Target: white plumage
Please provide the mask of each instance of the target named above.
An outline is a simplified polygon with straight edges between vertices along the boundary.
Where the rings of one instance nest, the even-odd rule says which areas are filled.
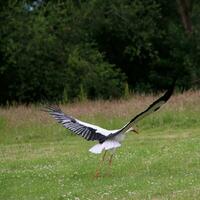
[[[97,144],[93,146],[93,147],[88,150],[93,153],[98,154],[102,153],[103,150],[107,150],[114,149],[121,146],[122,145],[118,142],[114,140],[107,140],[101,144]]]

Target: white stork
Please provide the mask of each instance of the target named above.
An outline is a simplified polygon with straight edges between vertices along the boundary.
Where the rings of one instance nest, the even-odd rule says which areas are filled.
[[[105,150],[102,161],[104,161],[104,160],[107,150],[110,150],[111,154],[109,161],[110,165],[111,165],[113,155],[116,149],[117,148],[121,146],[121,144],[125,137],[126,133],[132,131],[136,133],[137,133],[136,129],[135,128],[136,123],[148,115],[156,111],[164,104],[165,104],[172,94],[174,89],[174,83],[173,85],[170,89],[166,91],[166,93],[155,101],[145,110],[137,115],[121,128],[116,130],[108,130],[95,125],[90,124],[79,120],[75,118],[68,115],[65,115],[58,106],[54,107],[55,106],[50,106],[44,111],[47,111],[60,123],[66,128],[70,130],[76,134],[83,137],[84,139],[94,141],[98,141],[98,144],[94,145],[93,147],[89,149],[89,151],[95,154],[100,154],[104,150]],[[96,176],[100,175],[97,171]]]

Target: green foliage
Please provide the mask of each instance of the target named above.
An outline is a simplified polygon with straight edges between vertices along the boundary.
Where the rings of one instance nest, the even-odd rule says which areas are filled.
[[[90,45],[86,45],[79,43],[83,33],[76,26],[76,15],[76,7],[71,3],[61,4],[56,8],[50,3],[43,7],[32,12],[26,10],[23,3],[11,8],[12,12],[5,12],[6,22],[3,27],[1,50],[6,57],[4,65],[0,69],[2,79],[1,81],[4,93],[1,96],[0,102],[15,100],[21,102],[42,101],[46,100],[53,101],[63,100],[64,101],[78,98],[80,85],[84,87],[89,98],[104,98],[117,97],[121,96],[122,91],[120,85],[123,85],[123,74],[120,74],[118,69],[114,70],[113,66],[105,61],[101,53]],[[11,29],[15,29],[14,33]]]
[[[86,95],[89,99],[102,98],[116,98],[124,95],[123,85],[126,80],[131,90],[145,92],[167,88],[174,76],[180,77],[177,82],[180,89],[187,89],[194,86],[199,88],[199,82],[195,82],[200,75],[199,61],[200,47],[200,34],[199,21],[200,5],[198,1],[193,1],[191,16],[193,31],[190,37],[184,31],[178,11],[176,2],[172,1],[166,2],[158,0],[137,0],[133,1],[109,0],[93,0],[89,1],[44,1],[40,3],[29,1],[7,1],[0,4],[0,64],[0,104],[10,103],[14,101],[23,103],[47,101],[66,101],[66,93],[68,101],[79,98],[80,90],[82,86]]]
[[[84,95],[80,96],[86,96],[91,99],[99,98],[103,98],[107,99],[113,97],[118,97],[122,95],[123,89],[124,77],[115,66],[108,63],[103,60],[103,55],[99,52],[93,48],[88,46],[81,47],[83,46],[78,46],[70,53],[68,61],[68,65],[67,74],[68,74],[67,85],[72,85],[68,89],[70,98],[74,98],[78,96],[82,93],[84,88]]]
[[[110,63],[115,63],[117,67],[122,69],[128,77],[128,83],[133,87],[137,81],[144,81],[148,78],[149,67],[150,63],[157,57],[157,52],[152,42],[157,39],[161,39],[162,30],[159,30],[158,23],[160,19],[160,6],[153,1],[122,1],[118,0],[116,1],[91,1],[88,7],[87,15],[83,19],[83,25],[88,29],[89,35],[98,45],[100,51],[105,52],[105,54]]]
[[[43,10],[39,11],[36,13],[30,13],[24,9],[23,4],[21,4],[16,7],[12,7],[9,13],[5,12],[6,18],[1,37],[3,37],[1,49],[6,57],[5,66],[7,67],[1,68],[2,82],[6,85],[7,93],[0,97],[5,98],[9,101],[14,100],[21,102],[41,101],[47,99],[56,100],[62,98],[63,84],[65,81],[65,68],[60,63],[66,62],[67,60],[64,54],[65,50],[60,54],[61,43],[58,39],[56,35],[52,32],[44,14],[45,14]],[[1,99],[2,102],[6,99]]]
[[[87,100],[87,96],[83,88],[83,86],[81,83],[80,88],[80,92],[78,97],[80,101],[84,101]]]

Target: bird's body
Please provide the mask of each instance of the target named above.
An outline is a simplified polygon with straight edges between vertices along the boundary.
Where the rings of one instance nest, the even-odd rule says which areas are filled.
[[[111,139],[109,139],[105,141],[101,144],[97,144],[95,145],[90,149],[88,150],[91,152],[97,154],[102,153],[103,150],[113,150],[121,146],[121,144],[125,137],[125,133],[121,133],[115,136]],[[113,131],[112,133],[114,133]]]
[[[138,133],[135,129],[135,124],[146,116],[156,111],[164,104],[165,104],[172,94],[174,87],[174,83],[173,85],[165,94],[155,101],[145,110],[137,115],[120,129],[114,130],[108,130],[92,124],[87,123],[70,116],[63,113],[59,107],[47,107],[46,111],[47,111],[60,123],[66,128],[70,130],[76,134],[81,136],[87,140],[96,141],[98,141],[98,144],[94,145],[89,151],[96,154],[102,153],[105,149],[106,154],[107,150],[111,151],[111,157],[109,162],[110,164],[112,159],[113,153],[114,153],[116,148],[120,147],[123,140],[128,132],[132,131]],[[104,160],[105,155],[104,153],[103,160]]]

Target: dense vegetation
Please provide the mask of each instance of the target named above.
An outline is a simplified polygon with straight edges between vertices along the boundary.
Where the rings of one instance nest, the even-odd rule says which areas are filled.
[[[123,96],[127,89],[141,92],[158,91],[167,87],[173,77],[178,75],[178,85],[181,90],[199,86],[196,81],[200,75],[200,69],[198,65],[200,56],[200,29],[199,25],[200,15],[200,1],[182,0],[173,1],[149,0],[109,0],[69,0],[61,1],[33,0],[31,1],[1,1],[0,6],[0,104],[15,102],[25,103],[47,101],[59,101],[66,102],[70,100],[88,98],[92,99],[103,98],[110,98]]]

